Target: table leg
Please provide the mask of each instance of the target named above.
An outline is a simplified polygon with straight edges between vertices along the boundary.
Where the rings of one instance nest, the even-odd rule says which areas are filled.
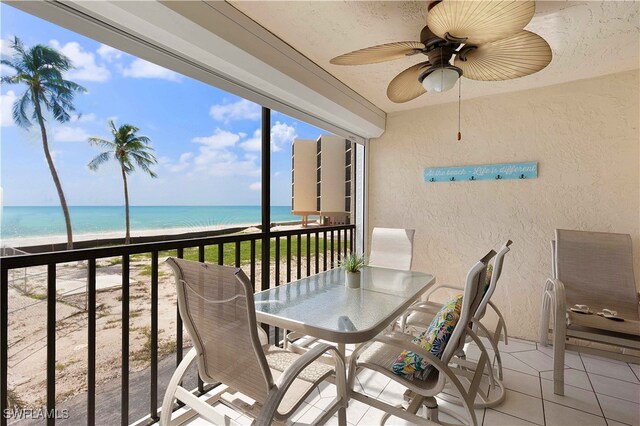
[[[338,410],[338,422],[339,426],[347,426],[346,417],[346,409],[347,408],[343,407]],[[342,356],[345,361],[345,368],[348,368],[348,364],[346,361],[346,345],[343,343],[338,343],[337,347],[338,351]],[[346,391],[347,395],[346,396],[348,406],[350,390],[347,387]],[[348,370],[347,372],[347,378],[348,376]]]

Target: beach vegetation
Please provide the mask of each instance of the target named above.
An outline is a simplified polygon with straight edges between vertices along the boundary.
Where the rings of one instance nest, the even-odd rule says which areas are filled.
[[[106,149],[88,163],[89,169],[95,171],[103,164],[114,158],[119,164],[123,182],[125,205],[125,244],[130,244],[130,230],[129,197],[127,176],[134,172],[137,167],[154,179],[158,176],[150,168],[152,165],[157,164],[157,159],[151,152],[155,150],[150,146],[151,140],[146,136],[138,135],[139,128],[130,124],[126,124],[116,127],[114,120],[110,120],[109,125],[113,139],[109,140],[93,137],[89,138],[88,142],[92,145]]]
[[[76,94],[86,92],[85,88],[73,82],[62,78],[64,73],[74,68],[70,59],[52,47],[45,46],[40,44],[27,48],[17,36],[10,43],[9,47],[13,51],[13,55],[8,59],[2,59],[1,64],[14,70],[16,74],[0,76],[0,84],[21,84],[26,86],[24,93],[15,100],[12,109],[12,115],[15,122],[18,126],[28,130],[36,121],[40,129],[43,151],[59,198],[65,221],[67,237],[67,249],[73,249],[73,239],[71,221],[69,211],[60,180],[50,150],[47,131],[45,114],[49,113],[57,122],[64,123],[70,120],[75,109],[73,102]]]

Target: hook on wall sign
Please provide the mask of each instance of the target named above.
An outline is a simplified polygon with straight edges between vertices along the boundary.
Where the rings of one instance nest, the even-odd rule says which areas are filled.
[[[495,179],[498,180],[502,179],[501,178],[501,175],[499,174],[498,174]]]

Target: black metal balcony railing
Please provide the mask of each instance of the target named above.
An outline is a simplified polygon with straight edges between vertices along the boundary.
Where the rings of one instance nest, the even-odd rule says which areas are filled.
[[[122,270],[121,304],[122,346],[120,373],[120,423],[125,426],[146,416],[140,414],[140,407],[135,407],[135,419],[130,419],[130,315],[130,287],[131,255],[150,254],[150,347],[149,406],[146,423],[154,423],[159,419],[158,402],[160,397],[158,382],[158,284],[160,255],[172,255],[180,258],[185,257],[185,249],[191,254],[195,249],[199,261],[212,260],[207,258],[207,248],[217,247],[217,264],[225,264],[225,246],[232,245],[234,249],[233,264],[236,268],[243,266],[242,248],[249,244],[249,263],[244,265],[255,290],[259,291],[282,284],[280,267],[286,262],[284,282],[290,282],[295,274],[296,279],[310,275],[321,271],[319,262],[322,257],[322,270],[335,267],[340,258],[353,250],[355,225],[343,225],[329,227],[296,229],[283,231],[231,235],[146,243],[7,257],[0,260],[0,388],[2,397],[0,403],[0,426],[6,426],[9,420],[8,393],[9,274],[11,270],[40,266],[47,268],[46,288],[46,421],[49,426],[55,424],[56,402],[56,311],[58,300],[56,290],[56,274],[58,265],[73,262],[87,262],[87,360],[86,383],[86,413],[68,413],[76,419],[73,423],[82,422],[91,426],[96,424],[96,261],[105,258],[121,257]],[[182,323],[176,307],[176,365],[182,360],[184,339]],[[275,271],[269,276],[260,276],[260,287],[255,289],[257,276],[256,265],[258,259],[262,264],[262,272],[275,265]],[[279,330],[274,329],[269,333],[274,344],[279,342]],[[260,250],[256,258],[256,244],[269,244],[269,250]],[[202,394],[210,390],[198,379],[198,392]],[[294,256],[296,261],[294,269],[291,262]],[[295,254],[293,250],[292,239],[295,239]],[[303,254],[303,239],[306,244]],[[265,260],[269,266],[265,268]]]

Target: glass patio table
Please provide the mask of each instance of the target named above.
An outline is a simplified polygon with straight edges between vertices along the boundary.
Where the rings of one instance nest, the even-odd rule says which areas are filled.
[[[345,287],[345,271],[341,268],[326,271],[254,294],[257,321],[331,342],[336,342],[344,355],[344,344],[353,344],[365,342],[373,338],[388,326],[425,292],[435,284],[435,276],[425,273],[366,266],[361,272],[361,286],[357,290]]]

